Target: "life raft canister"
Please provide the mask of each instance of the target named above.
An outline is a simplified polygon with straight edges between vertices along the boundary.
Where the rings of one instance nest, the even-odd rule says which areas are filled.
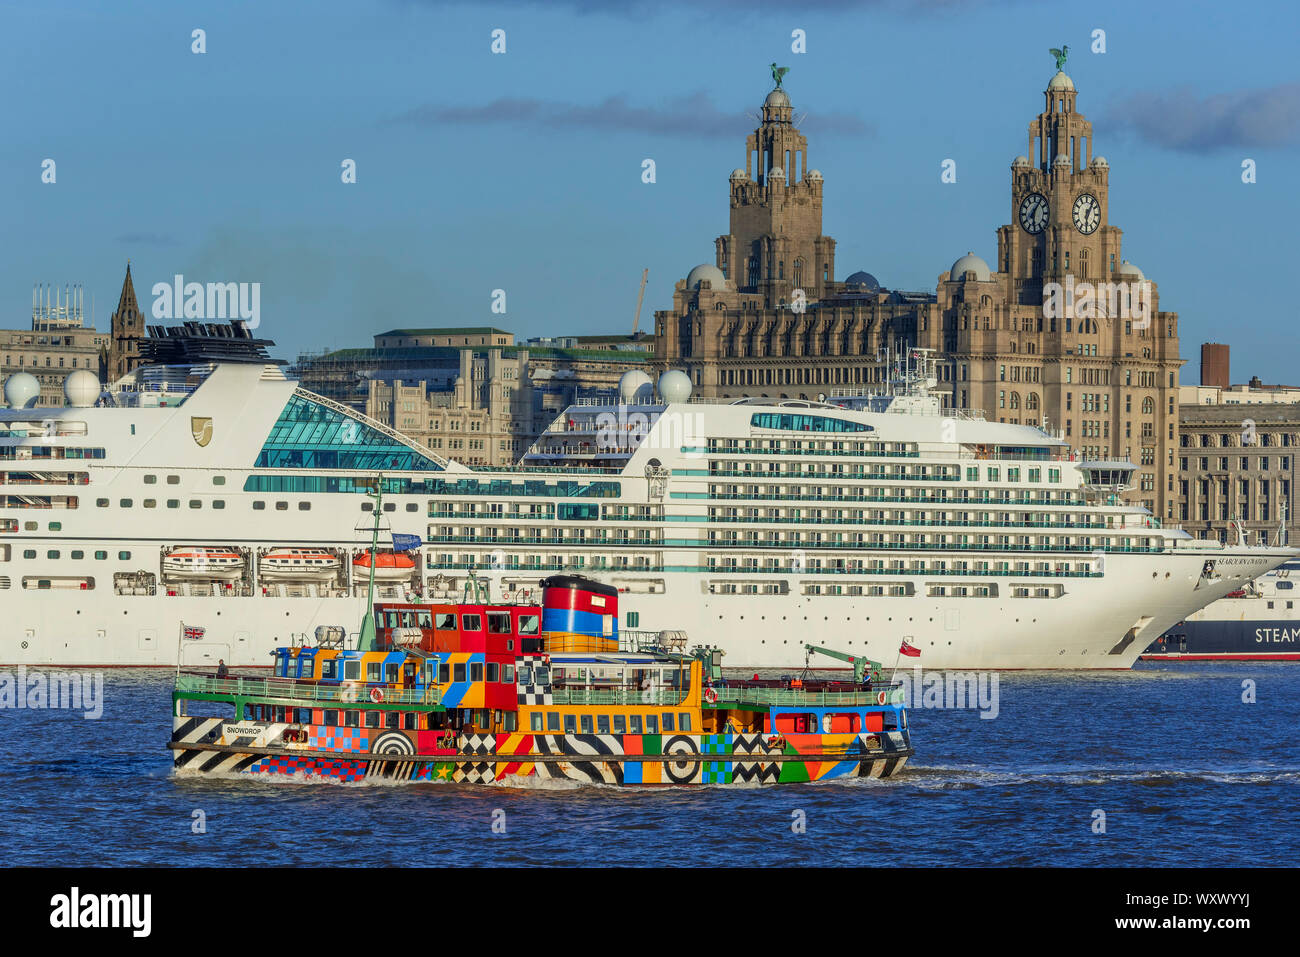
[[[384,694],[381,688],[375,687],[370,691],[370,700],[375,703],[381,703],[384,699]]]

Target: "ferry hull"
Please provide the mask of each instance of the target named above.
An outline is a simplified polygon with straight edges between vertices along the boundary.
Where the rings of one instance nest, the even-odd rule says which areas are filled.
[[[913,752],[906,732],[784,735],[734,734],[547,735],[519,733],[504,735],[458,735],[450,747],[440,747],[442,733],[303,725],[308,740],[298,747],[257,747],[252,741],[275,741],[289,725],[262,725],[259,733],[224,744],[223,718],[174,717],[174,766],[178,774],[242,774],[324,779],[340,782],[387,781],[522,785],[550,781],[617,786],[679,786],[798,783],[855,778],[888,778],[900,772]]]
[[[1193,620],[1180,623],[1147,648],[1141,656],[1143,660],[1188,660],[1300,661],[1300,620],[1275,619],[1229,620]]]

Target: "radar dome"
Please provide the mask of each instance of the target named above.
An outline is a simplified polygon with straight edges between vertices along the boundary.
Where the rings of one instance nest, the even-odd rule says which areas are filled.
[[[653,388],[652,379],[645,372],[638,370],[629,370],[622,375],[619,381],[618,389],[620,400],[624,405],[635,404],[648,404],[652,399]]]
[[[12,374],[6,381],[4,387],[4,395],[6,403],[13,409],[22,409],[31,407],[40,393],[40,383],[32,374],[24,372]]]
[[[713,288],[721,290],[725,285],[726,280],[721,270],[714,265],[706,263],[695,266],[689,273],[686,279],[687,290],[693,290],[698,289],[700,281],[706,280],[710,282]]]
[[[88,407],[93,405],[101,393],[101,386],[98,376],[86,369],[73,371],[64,381],[64,394],[67,405],[75,407]]]
[[[668,370],[659,377],[658,384],[658,392],[663,402],[670,404],[687,402],[692,391],[692,385],[688,376],[680,370]]]

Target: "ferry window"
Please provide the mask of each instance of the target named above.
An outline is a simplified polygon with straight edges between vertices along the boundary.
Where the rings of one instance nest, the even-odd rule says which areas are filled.
[[[389,663],[385,665],[385,681],[388,683],[397,683],[399,680],[399,666],[395,663]]]
[[[539,616],[535,614],[519,615],[518,626],[518,634],[523,635],[536,635],[539,631]]]
[[[156,499],[146,499],[142,501],[143,507],[147,509],[151,509],[156,507]]]
[[[344,711],[345,722],[345,726],[350,727],[360,727],[359,712],[354,710],[350,710],[345,712]]]
[[[48,522],[48,530],[53,531],[60,531],[62,526],[61,527],[61,522]]]
[[[366,666],[366,680],[369,682],[379,682],[381,679],[381,664],[377,662],[369,662]]]
[[[572,714],[564,714],[564,730],[566,734],[576,734],[576,716]]]
[[[442,684],[446,684],[450,683],[450,665],[446,663],[439,664],[438,683]]]
[[[124,498],[119,501],[120,507],[127,508],[132,507],[133,501],[129,498]]]
[[[582,714],[580,718],[581,733],[585,734],[589,734],[593,733],[593,719],[591,715],[587,714]]]
[[[384,727],[391,729],[397,729],[399,726],[400,717],[398,712],[394,711],[389,711],[384,713]]]
[[[36,531],[38,528],[38,523],[29,521],[24,523],[24,531]]]
[[[535,712],[530,715],[530,732],[543,732],[543,714],[540,712]]]
[[[105,551],[99,550],[94,553],[95,560],[107,560],[107,552]]]
[[[691,730],[691,717],[689,713],[682,713],[678,715],[679,719],[678,725],[679,731],[689,733]]]
[[[322,678],[331,679],[335,677],[335,662],[331,659],[327,659],[322,662]]]
[[[212,484],[218,486],[226,484],[226,480],[225,476],[213,476],[212,480]]]
[[[361,502],[361,510],[364,512],[369,512],[373,511],[373,504],[369,502]]]
[[[277,501],[275,504],[275,509],[281,511],[288,510],[288,505],[287,501]]]
[[[170,499],[166,501],[166,506],[170,509],[175,509],[179,508],[180,501],[176,499]]]
[[[383,504],[383,512],[394,512],[396,507],[395,504],[389,503]]]
[[[560,728],[559,714],[556,712],[547,712],[547,732],[558,732]]]
[[[37,554],[36,550],[32,549],[24,550],[23,555],[25,559],[35,559]]]
[[[414,730],[418,729],[417,714],[408,712],[403,714],[403,722],[402,727],[406,730]]]
[[[327,726],[338,726],[339,720],[339,712],[336,710],[325,710],[323,713],[323,724]]]
[[[626,615],[626,627],[631,628],[635,628],[639,627],[639,612],[628,611]]]
[[[504,718],[504,729],[508,732],[514,732],[518,730],[517,712],[510,711],[505,713]]]
[[[252,504],[252,508],[255,510],[265,510],[265,501],[255,500]]]
[[[651,734],[659,733],[658,724],[658,716],[651,714],[645,716],[645,721],[646,733]]]
[[[505,664],[502,679],[502,683],[513,684],[515,680],[514,669],[514,664]]]
[[[96,507],[109,507],[109,499],[105,498],[97,498],[96,501]]]
[[[131,556],[131,551],[119,551],[118,555],[118,559],[123,561],[130,560]]]
[[[225,504],[224,500],[217,499],[212,501],[211,506],[214,509],[224,509]]]
[[[629,716],[630,733],[635,734],[642,734],[642,719],[640,715],[633,714]]]
[[[348,660],[344,663],[345,671],[345,678],[349,680],[357,680],[360,676],[360,661],[354,659]]]
[[[1294,586],[1293,582],[1283,580],[1275,582],[1275,588],[1279,590],[1291,590]]]
[[[491,683],[499,683],[499,664],[494,662],[488,662],[486,668],[487,681]]]
[[[511,634],[511,617],[509,612],[493,612],[487,614],[488,632],[492,634]]]
[[[462,631],[478,631],[482,630],[482,625],[481,616],[476,614],[466,614],[462,616]]]
[[[597,718],[597,733],[602,734],[610,734],[610,723],[609,716],[605,715],[599,715]]]
[[[408,503],[406,506],[406,512],[414,512],[418,511],[418,504],[414,503]]]
[[[472,662],[469,666],[470,682],[483,682],[483,663],[479,662]]]
[[[440,630],[456,630],[457,626],[456,615],[452,613],[438,613],[436,617],[436,622],[435,627]]]
[[[365,726],[368,728],[376,728],[380,727],[380,712],[371,710],[373,711],[367,711],[365,717]]]
[[[189,509],[197,509],[201,508],[201,500],[189,500],[188,505]]]
[[[311,709],[301,708],[297,710],[297,723],[304,724],[311,724]]]
[[[675,730],[675,717],[673,713],[664,713],[662,716],[662,724],[663,732],[666,733],[671,732]]]
[[[80,550],[74,550],[70,553],[72,559],[77,560],[84,559],[84,551]]]
[[[453,682],[464,682],[466,679],[466,664],[462,662],[453,664]]]
[[[157,475],[146,474],[143,480],[145,484],[157,484]]]
[[[615,715],[613,718],[613,733],[618,734],[626,733],[626,717],[623,715]]]
[[[306,511],[311,509],[311,503],[306,501],[300,501],[298,504],[298,509],[301,511]]]
[[[168,485],[177,485],[180,481],[180,477],[177,475],[168,475],[166,480]]]

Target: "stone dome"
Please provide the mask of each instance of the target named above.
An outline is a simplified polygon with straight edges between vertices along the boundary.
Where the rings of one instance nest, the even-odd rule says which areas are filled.
[[[1074,91],[1075,89],[1072,79],[1062,71],[1058,71],[1050,80],[1047,88],[1049,92],[1062,91]]]
[[[1058,154],[1053,161],[1053,167],[1059,167],[1068,168],[1071,164],[1069,158],[1063,154]]]
[[[812,169],[808,171],[806,178],[812,181],[823,181],[823,174],[817,169]]]
[[[721,270],[713,264],[704,263],[696,266],[689,273],[686,279],[687,290],[697,290],[701,281],[709,281],[714,289],[721,289],[725,286],[726,280]]]
[[[859,270],[847,277],[844,281],[847,287],[856,287],[865,289],[865,291],[874,293],[880,291],[880,285],[874,276],[865,271]]]
[[[1031,164],[1028,158],[1022,155],[1016,157],[1011,164],[1013,168],[1029,168]]]
[[[771,91],[767,96],[764,102],[765,107],[783,107],[788,108],[792,105],[788,96],[783,89],[777,88]]]
[[[785,179],[785,172],[780,166],[769,171],[768,176],[771,178],[776,178]]]
[[[1092,161],[1090,165],[1094,167],[1104,168],[1108,168],[1108,162],[1104,156],[1096,156]]]
[[[975,281],[988,281],[992,276],[990,268],[983,259],[969,251],[965,256],[958,259],[953,265],[950,271],[950,281],[962,281],[967,273],[975,273]]]
[[[1127,260],[1123,260],[1116,271],[1117,275],[1129,277],[1139,280],[1145,280],[1144,272],[1134,264]]]
[[[748,180],[748,176],[744,169],[736,168],[730,175],[730,180],[734,182],[739,181],[744,181]]]

